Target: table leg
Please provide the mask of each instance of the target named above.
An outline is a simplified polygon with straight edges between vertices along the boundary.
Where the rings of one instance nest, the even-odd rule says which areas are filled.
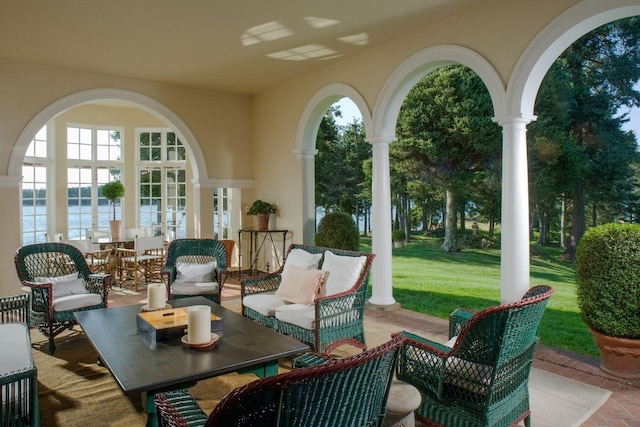
[[[142,392],[142,404],[143,408],[147,414],[147,418],[146,427],[158,427],[158,422],[156,410],[154,400],[155,393],[151,392]]]

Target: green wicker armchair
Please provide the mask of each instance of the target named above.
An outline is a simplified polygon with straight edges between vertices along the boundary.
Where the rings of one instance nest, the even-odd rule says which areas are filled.
[[[227,266],[227,257],[225,248],[222,242],[212,239],[174,239],[169,246],[165,265],[161,273],[166,280],[169,299],[182,298],[192,296],[203,296],[217,303],[221,302],[221,285],[220,276]],[[197,277],[189,278],[188,269],[203,271],[198,268],[207,264],[212,265],[212,271],[207,271],[206,275],[211,277],[201,281]],[[178,266],[184,266],[185,271],[180,272]],[[193,276],[203,276],[197,272]]]
[[[335,348],[343,344],[350,344],[366,350],[363,320],[367,285],[374,254],[365,253],[322,247],[292,244],[288,250],[284,265],[277,271],[267,275],[250,277],[241,280],[242,306],[242,314],[266,326],[293,337],[309,345],[314,351],[331,353]],[[328,251],[337,256],[364,259],[354,284],[347,290],[334,294],[317,297],[310,307],[300,307],[299,313],[302,320],[299,324],[279,317],[279,308],[274,307],[273,314],[247,306],[247,297],[254,295],[266,295],[271,301],[281,282],[283,269],[286,267],[288,259],[294,250],[302,250],[308,253],[321,255],[318,268],[322,269],[326,266],[324,253]],[[293,309],[301,304],[289,304],[286,309]]]
[[[526,426],[530,426],[530,417],[528,381],[539,324],[548,301],[554,290],[548,286],[534,286],[519,301],[489,308],[477,313],[461,309],[454,311],[450,319],[450,338],[457,336],[452,348],[437,343],[407,332],[399,333],[407,339],[399,355],[397,378],[413,385],[422,393],[422,403],[417,412],[417,419],[429,425],[458,426],[509,426],[524,420]]]
[[[108,302],[107,298],[111,275],[107,274],[95,274],[91,272],[84,256],[76,247],[62,243],[41,243],[23,246],[16,251],[14,259],[18,277],[23,286],[28,286],[31,290],[31,324],[39,329],[49,340],[49,350],[52,355],[55,350],[54,337],[63,331],[72,327],[76,323],[73,314],[78,311],[107,307]]]
[[[185,390],[156,394],[155,401],[160,426],[222,426],[229,427],[278,426],[285,427],[310,426],[381,426],[385,416],[387,399],[399,348],[404,338],[398,337],[380,346],[348,358],[331,360],[322,365],[298,369],[271,377],[263,378],[236,389],[223,398],[207,418],[193,397]]]

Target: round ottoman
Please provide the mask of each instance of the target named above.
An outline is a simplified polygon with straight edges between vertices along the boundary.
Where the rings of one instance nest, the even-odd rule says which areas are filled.
[[[385,427],[411,427],[415,426],[415,422],[414,411],[418,408],[421,403],[421,396],[419,391],[413,386],[407,383],[393,379],[390,389],[387,405],[387,410],[383,425]]]

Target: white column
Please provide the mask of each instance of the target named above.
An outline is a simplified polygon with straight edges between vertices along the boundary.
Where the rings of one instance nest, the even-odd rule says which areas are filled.
[[[295,152],[297,158],[301,160],[302,174],[302,213],[303,229],[302,242],[306,245],[314,245],[316,232],[315,225],[316,216],[315,207],[315,156],[319,150],[316,149],[304,149]]]
[[[386,137],[373,137],[367,139],[372,145],[373,156],[372,197],[373,210],[372,215],[372,252],[376,255],[372,267],[372,297],[368,300],[371,304],[383,306],[394,305],[395,301],[392,294],[392,258],[390,177],[389,158],[389,144],[394,140]]]
[[[528,174],[526,134],[526,125],[532,120],[521,117],[513,117],[498,121],[503,128],[502,171],[502,208],[501,231],[501,303],[507,303],[519,300],[529,287],[530,274],[529,253],[529,207]]]

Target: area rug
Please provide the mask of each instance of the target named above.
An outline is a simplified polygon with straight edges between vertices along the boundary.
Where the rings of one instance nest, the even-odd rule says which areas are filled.
[[[147,418],[142,406],[140,395],[125,396],[107,369],[97,364],[97,354],[80,329],[77,327],[56,338],[56,350],[53,356],[48,353],[48,341],[37,331],[31,331],[34,358],[38,373],[38,390],[43,426],[48,427],[121,426],[126,427],[144,426]],[[208,414],[223,396],[235,388],[257,379],[254,374],[228,374],[219,377],[202,381],[190,390]]]

